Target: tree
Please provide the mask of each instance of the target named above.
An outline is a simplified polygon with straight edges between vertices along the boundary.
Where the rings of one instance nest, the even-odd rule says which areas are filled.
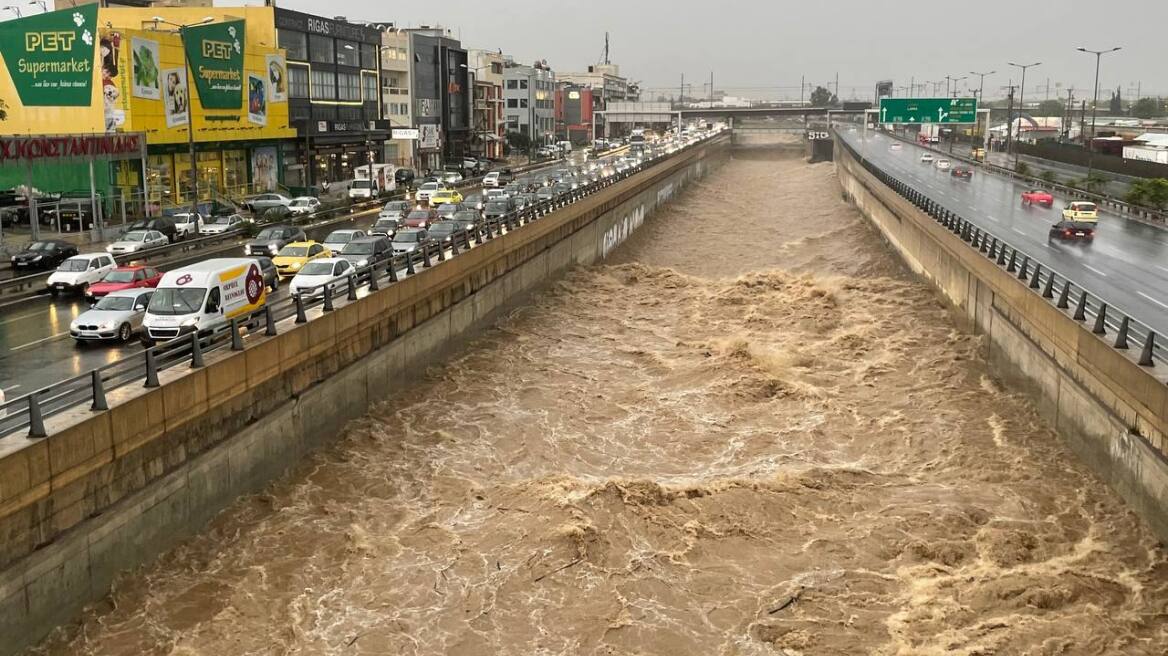
[[[1040,103],[1034,115],[1044,117],[1053,117],[1062,116],[1065,112],[1064,104],[1058,100],[1045,100]]]
[[[1151,118],[1163,116],[1165,114],[1163,102],[1158,98],[1145,97],[1137,100],[1132,107],[1132,114],[1137,117],[1142,118]]]
[[[1109,105],[1109,112],[1113,115],[1118,115],[1123,113],[1122,105],[1121,92],[1120,88],[1118,86],[1115,92],[1112,96]]]
[[[507,141],[513,150],[521,152],[527,152],[530,148],[531,144],[531,140],[529,135],[523,132],[519,132],[513,131],[506,134]]]
[[[1131,184],[1126,200],[1129,204],[1162,209],[1168,202],[1168,179],[1155,178],[1137,180]]]
[[[838,98],[826,88],[818,85],[810,94],[810,102],[812,107],[823,107],[834,106],[838,104]]]

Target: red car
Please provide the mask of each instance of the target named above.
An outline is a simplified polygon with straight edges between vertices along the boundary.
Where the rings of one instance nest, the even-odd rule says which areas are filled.
[[[162,276],[162,272],[152,266],[119,266],[105,275],[102,280],[89,286],[85,295],[91,299],[99,298],[115,291],[137,288],[156,288]]]
[[[407,215],[404,220],[405,227],[426,229],[435,222],[440,220],[437,210],[433,208],[416,208]]]
[[[1044,206],[1049,208],[1053,206],[1053,196],[1047,192],[1039,190],[1030,190],[1022,193],[1021,197],[1024,204],[1031,205],[1035,204]]]

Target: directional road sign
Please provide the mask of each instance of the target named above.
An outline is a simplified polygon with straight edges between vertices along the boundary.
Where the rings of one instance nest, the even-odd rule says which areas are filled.
[[[977,123],[977,98],[881,98],[880,103],[880,123],[923,124],[952,124]]]

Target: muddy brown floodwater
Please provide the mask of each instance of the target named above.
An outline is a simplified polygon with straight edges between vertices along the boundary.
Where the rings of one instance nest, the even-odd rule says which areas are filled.
[[[958,330],[928,287],[908,276],[840,193],[830,164],[738,158],[693,187],[644,226],[606,265],[576,270],[404,394],[341,430],[346,436],[258,496],[241,499],[217,518],[209,530],[119,581],[113,594],[39,649],[44,654],[206,655],[275,654],[463,655],[1164,654],[1168,651],[1168,567],[1164,550],[1118,498],[1082,467],[1025,400],[996,385],[979,356],[979,338]]]

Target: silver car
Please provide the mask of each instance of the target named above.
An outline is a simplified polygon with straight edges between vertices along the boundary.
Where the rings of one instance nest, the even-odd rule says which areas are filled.
[[[101,298],[88,310],[79,315],[70,325],[70,334],[77,342],[113,340],[127,343],[142,326],[142,321],[151,297],[154,293],[154,289],[132,289],[113,292]]]

